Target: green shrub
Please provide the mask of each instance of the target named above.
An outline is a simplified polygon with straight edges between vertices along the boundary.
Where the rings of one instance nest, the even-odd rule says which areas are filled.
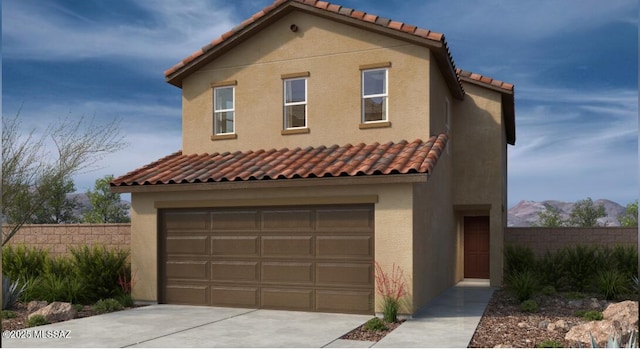
[[[118,311],[123,309],[122,305],[116,300],[112,298],[108,298],[110,299],[102,299],[98,301],[94,304],[93,309],[100,314],[105,313],[111,312]]]
[[[552,286],[551,285],[547,285],[542,289],[542,293],[545,295],[550,296],[556,295],[557,293],[556,289]]]
[[[524,312],[533,313],[534,313],[538,311],[538,303],[533,300],[529,299],[524,301],[520,304],[520,310]]]
[[[515,245],[517,246],[507,245],[504,250],[505,277],[509,278],[508,277],[518,272],[521,272],[534,270],[535,266],[535,257],[533,252],[531,248],[523,246]]]
[[[130,294],[119,294],[115,299],[124,307],[131,307],[135,304],[134,303],[133,299]]]
[[[538,285],[537,276],[530,270],[521,271],[515,272],[508,278],[507,282],[507,286],[509,290],[511,290],[519,301],[523,301],[531,298],[535,291]]]
[[[14,304],[21,296],[25,289],[25,286],[18,280],[12,282],[8,276],[2,276],[2,309],[10,309]]]
[[[76,268],[73,261],[69,257],[61,256],[52,258],[46,259],[43,267],[44,271],[44,275],[50,275],[63,276],[76,275]]]
[[[85,307],[81,304],[73,304],[72,306],[76,311],[77,312],[81,312],[84,308]]]
[[[598,273],[595,281],[597,290],[600,293],[608,300],[613,300],[618,298],[622,294],[628,291],[627,286],[630,284],[628,278],[622,273],[616,270],[605,270]]]
[[[397,317],[399,306],[399,302],[397,299],[390,297],[383,297],[383,318],[385,322],[392,323],[397,321]]]
[[[16,313],[10,310],[2,310],[1,314],[1,318],[4,319],[9,319],[17,317]]]
[[[536,345],[536,348],[564,348],[563,344],[556,340],[546,340]]]
[[[384,321],[377,317],[374,317],[366,322],[364,326],[365,329],[371,331],[383,331],[388,329],[389,328],[385,325]]]
[[[28,319],[26,323],[27,327],[34,327],[48,324],[48,322],[44,316],[42,315],[34,315]]]
[[[615,263],[615,268],[629,278],[631,278],[638,275],[638,250],[633,246],[629,246],[617,245],[613,250],[611,256]]]
[[[89,301],[87,297],[89,286],[85,285],[82,280],[77,274],[63,276],[52,274],[48,274],[38,278],[34,283],[30,296],[34,299],[41,300],[45,300],[48,302],[59,301],[73,303],[84,303]]]
[[[575,316],[580,317],[587,321],[599,321],[603,319],[603,315],[600,311],[594,310],[579,310],[574,313]]]
[[[545,252],[544,256],[536,261],[536,270],[540,277],[540,282],[544,285],[554,286],[556,289],[561,287],[564,274],[564,266],[565,252],[562,250],[554,253],[548,252],[550,251]]]
[[[49,255],[48,251],[35,248],[29,248],[23,245],[12,246],[8,245],[2,247],[2,267],[3,275],[9,276],[13,280],[19,280],[26,281],[32,277],[36,277],[40,275],[44,269],[45,261],[48,259]]]
[[[590,285],[599,268],[599,263],[600,259],[598,257],[597,248],[591,246],[575,245],[577,246],[565,248],[564,252],[565,256],[563,269],[566,273],[571,289],[580,292],[586,291]]]
[[[127,262],[128,252],[120,249],[107,250],[102,246],[95,246],[92,248],[85,246],[81,248],[71,248],[71,252],[79,275],[85,285],[90,286],[87,290],[88,298],[93,301],[101,299],[111,298],[119,294],[120,288],[118,281],[119,272],[127,270]]]
[[[584,293],[578,292],[573,291],[566,294],[566,297],[571,300],[578,300],[583,299],[586,297]]]

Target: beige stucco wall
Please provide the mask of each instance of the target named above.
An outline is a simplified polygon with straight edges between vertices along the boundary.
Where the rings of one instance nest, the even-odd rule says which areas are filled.
[[[453,105],[452,136],[454,140],[451,145],[454,156],[453,163],[453,203],[457,210],[459,230],[463,229],[460,223],[464,215],[490,215],[490,277],[492,286],[500,286],[502,277],[503,230],[506,225],[506,147],[502,119],[501,93],[472,84],[463,83],[466,94],[464,101],[456,101]]]
[[[295,10],[183,80],[183,152],[188,154],[207,152],[241,151],[272,148],[297,147],[368,142],[379,142],[422,139],[429,137],[429,94],[430,56],[429,49],[368,31],[297,11]],[[388,78],[389,116],[391,127],[368,129],[360,129],[361,115],[361,65],[373,64],[391,61]],[[282,74],[309,72],[308,85],[307,125],[310,130],[309,134],[281,135],[283,127],[283,91]],[[237,80],[235,100],[237,139],[212,141],[212,83]],[[288,28],[295,23],[300,29],[294,33]],[[408,81],[419,82],[408,87]]]
[[[412,248],[412,184],[380,184],[376,185],[351,185],[261,189],[257,188],[211,191],[196,191],[153,193],[132,193],[131,259],[132,263],[132,271],[136,271],[138,280],[133,289],[133,298],[140,301],[157,301],[158,290],[157,213],[157,203],[170,201],[174,204],[208,206],[202,201],[207,201],[223,207],[225,202],[235,205],[264,205],[266,199],[271,205],[290,204],[327,204],[333,202],[338,203],[364,197],[378,198],[374,204],[375,210],[375,259],[385,269],[390,271],[394,263],[402,268],[407,278],[408,287],[412,288],[413,263],[411,254]],[[379,310],[380,299],[376,296],[376,306]]]

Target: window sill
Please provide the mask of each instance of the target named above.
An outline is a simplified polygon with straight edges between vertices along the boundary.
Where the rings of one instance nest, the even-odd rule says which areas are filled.
[[[237,134],[233,133],[235,134],[228,134],[212,135],[211,138],[212,141],[221,140],[237,139]]]
[[[304,134],[306,134],[310,133],[310,129],[308,128],[297,128],[295,129],[286,129],[281,131],[281,135]]]
[[[382,122],[377,122],[361,123],[359,126],[360,129],[365,129],[380,128],[384,128],[391,127],[391,122],[385,121],[380,121]]]

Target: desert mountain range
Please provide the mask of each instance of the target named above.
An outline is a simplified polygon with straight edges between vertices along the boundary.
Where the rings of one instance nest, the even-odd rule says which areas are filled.
[[[547,200],[540,202],[523,200],[508,210],[508,226],[519,227],[528,227],[532,226],[538,222],[537,212],[544,211],[547,205],[557,208],[564,219],[567,219],[575,203],[552,200]],[[619,226],[618,216],[625,214],[625,207],[615,202],[605,199],[598,199],[593,202],[597,206],[603,203],[607,217],[598,219],[599,223],[604,226]]]

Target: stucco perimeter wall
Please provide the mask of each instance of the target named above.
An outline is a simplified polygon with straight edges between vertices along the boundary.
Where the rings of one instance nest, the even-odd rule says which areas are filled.
[[[374,203],[375,235],[374,244],[376,261],[389,272],[394,264],[403,269],[407,278],[408,287],[412,289],[413,263],[411,254],[412,248],[412,184],[389,184],[359,185],[354,183],[341,185],[325,185],[333,179],[326,179],[308,182],[314,186],[303,186],[291,188],[254,188],[153,193],[132,193],[132,237],[131,242],[132,258],[132,269],[136,271],[139,279],[133,290],[133,297],[140,301],[157,301],[158,292],[157,217],[158,207],[209,207],[332,204]],[[380,298],[376,295],[376,311],[380,311]],[[410,310],[401,310],[404,314]]]
[[[608,227],[586,228],[555,228],[533,227],[508,227],[505,232],[505,245],[519,245],[531,248],[537,256],[543,256],[546,251],[555,252],[564,248],[577,245],[590,245],[614,247],[618,245],[628,245],[638,247],[638,228]]]
[[[490,215],[490,278],[492,286],[500,286],[502,278],[503,231],[506,224],[506,185],[506,147],[502,123],[501,96],[498,92],[469,83],[462,83],[467,95],[463,101],[454,100],[453,105],[451,143],[453,158],[453,201],[460,229],[463,230],[461,223],[465,215]],[[458,270],[459,278],[463,277],[462,270]],[[462,231],[458,233],[462,238]]]
[[[183,82],[183,150],[185,154],[303,147],[338,144],[337,145],[422,139],[429,138],[429,97],[430,53],[428,48],[405,42],[369,31],[298,11],[294,11],[275,22],[189,76]],[[361,129],[361,67],[388,63],[388,108],[390,125],[379,124],[377,128]],[[308,72],[307,85],[307,133],[283,135],[283,75]],[[235,81],[235,131],[237,138],[212,141],[213,83]],[[289,29],[293,23],[300,28],[295,33]]]
[[[45,225],[26,225],[22,226],[17,234],[9,241],[8,245],[24,245],[30,247],[46,250],[53,256],[70,254],[70,248],[74,247],[102,245],[109,249],[115,248],[119,248],[123,250],[129,250],[130,246],[131,226],[128,222],[121,224],[67,224]]]

